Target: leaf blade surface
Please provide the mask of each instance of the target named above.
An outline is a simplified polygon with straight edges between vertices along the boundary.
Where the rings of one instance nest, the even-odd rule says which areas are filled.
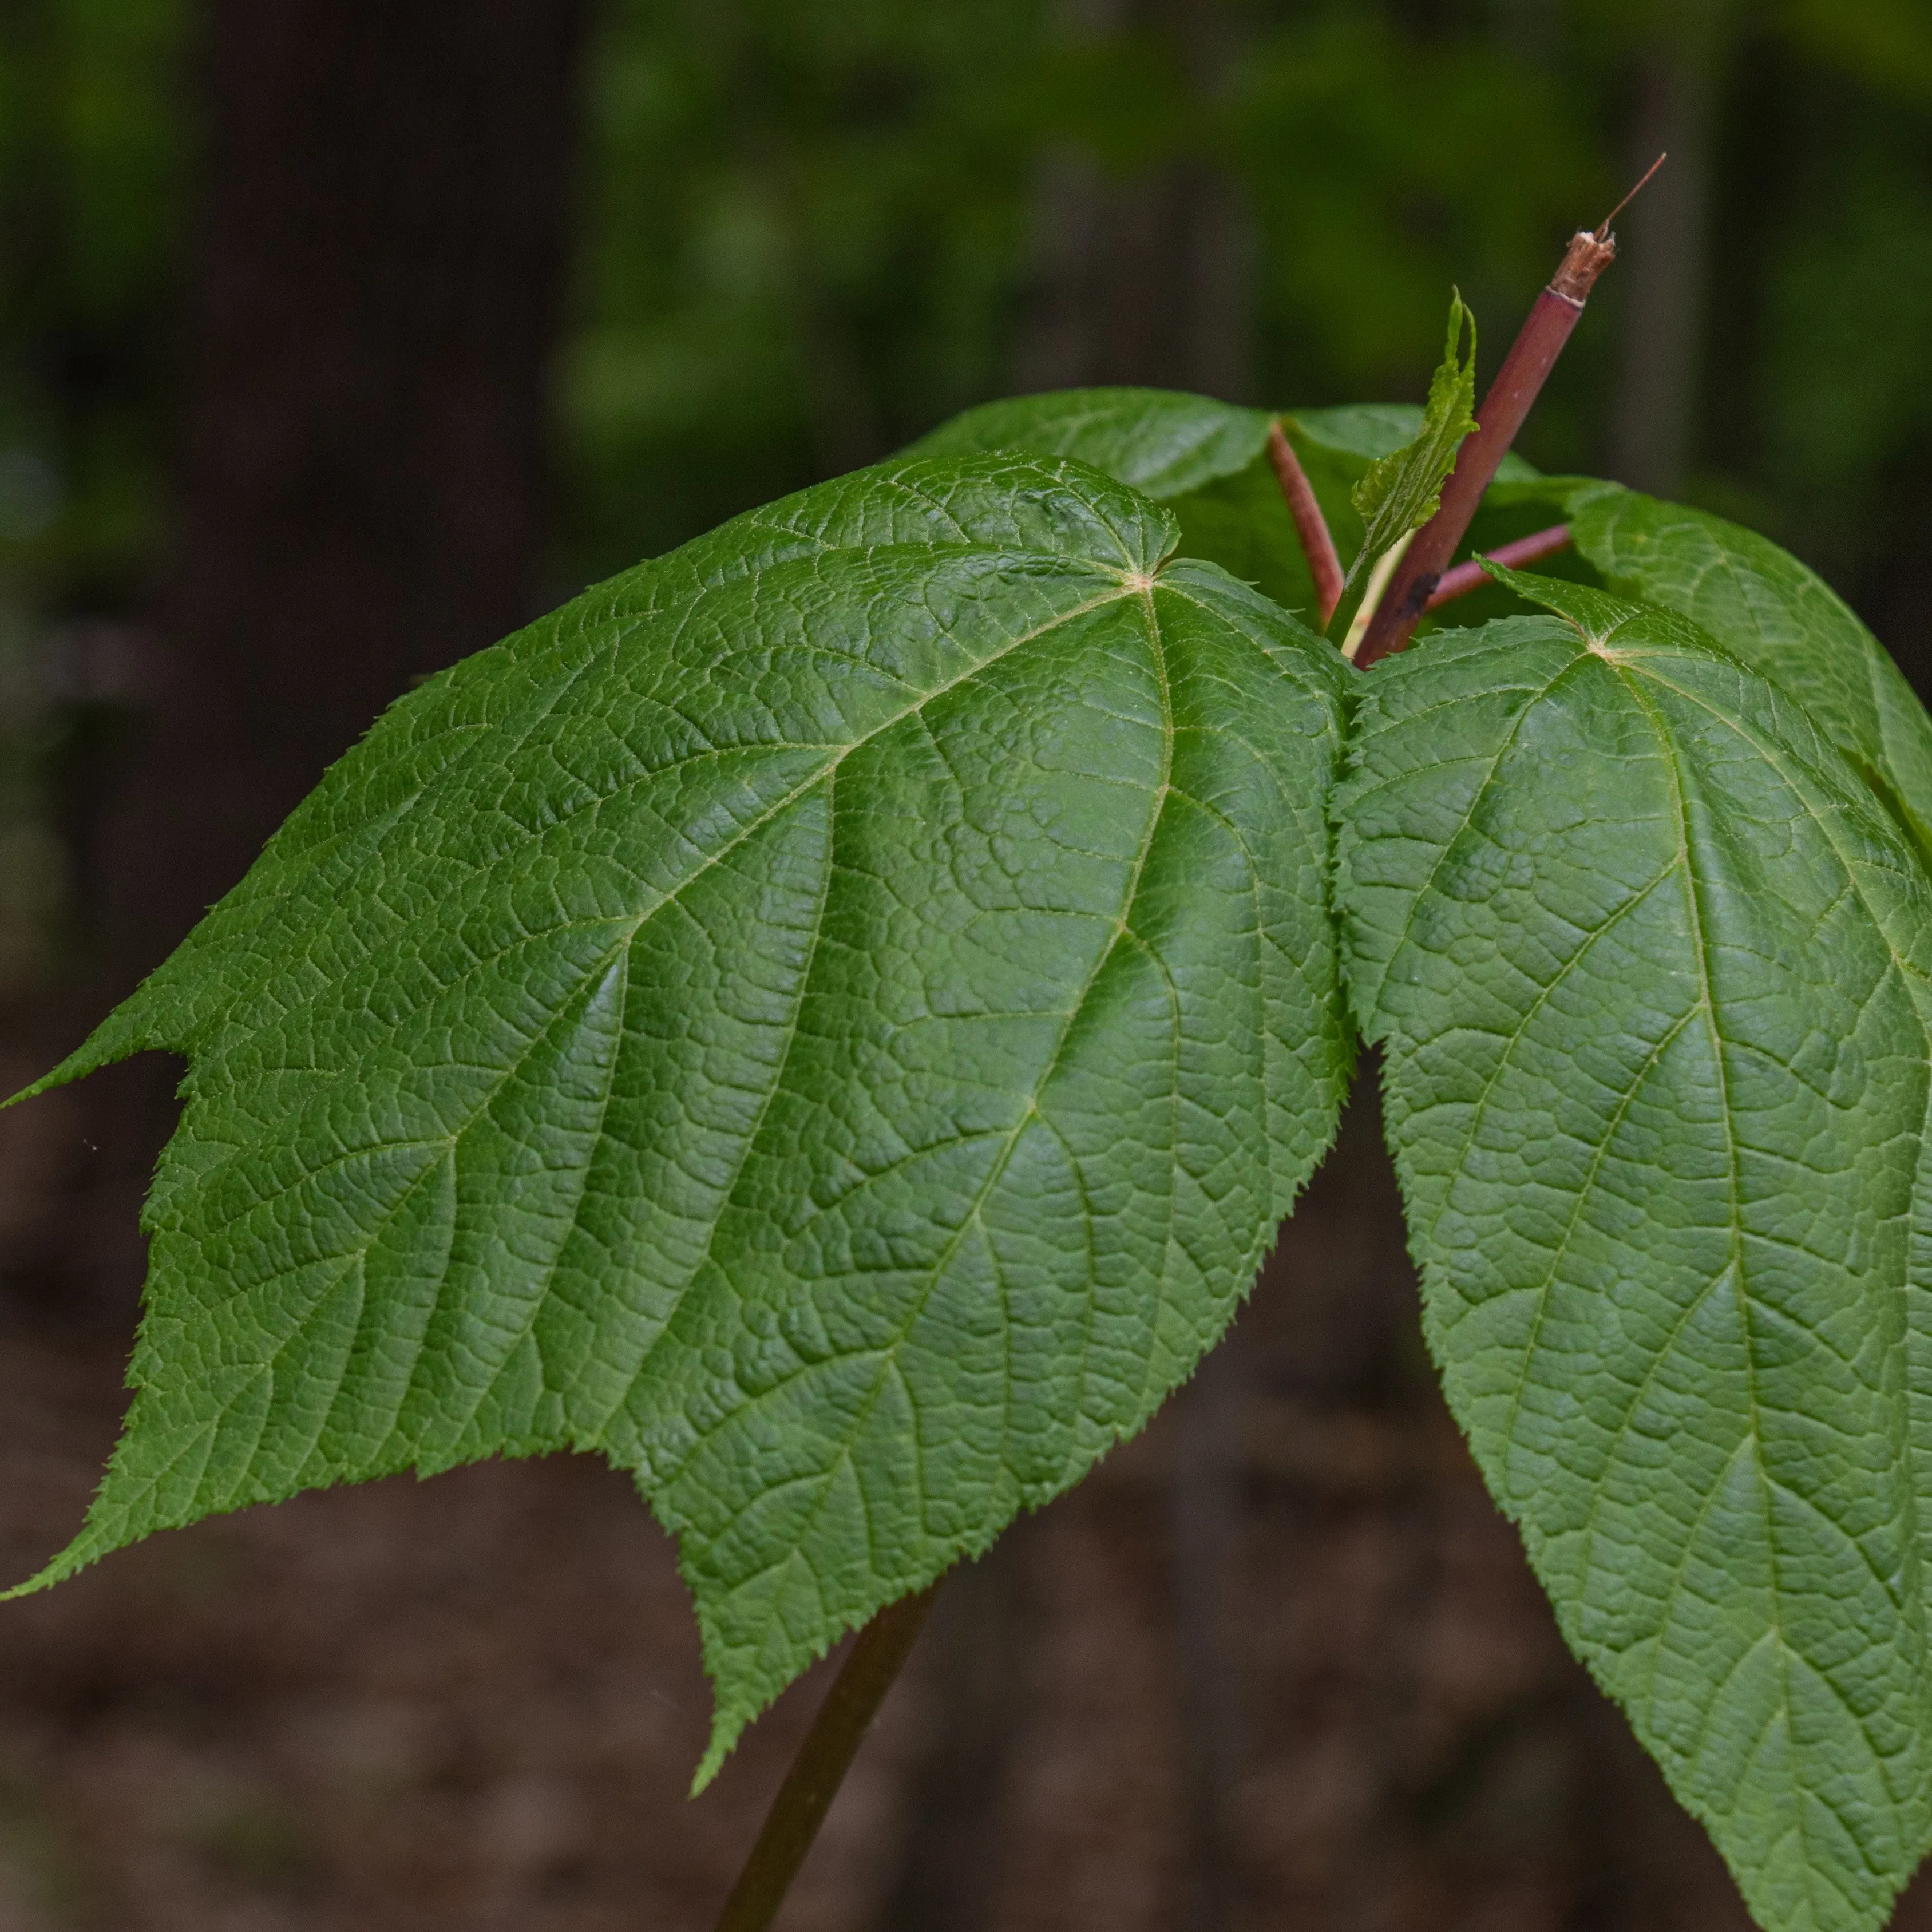
[[[1351,584],[1361,568],[1433,516],[1462,441],[1474,428],[1476,330],[1473,316],[1456,295],[1450,304],[1444,358],[1432,377],[1420,430],[1412,442],[1374,460],[1354,488],[1352,500],[1364,525],[1364,541],[1348,573]],[[1467,356],[1460,352],[1464,326],[1469,332]]]
[[[706,1775],[744,1722],[842,1630],[986,1544],[1017,1510],[1054,1494],[1148,1414],[1222,1329],[1332,1127],[1350,1054],[1325,896],[1327,789],[1340,752],[1340,672],[1327,646],[1210,566],[1163,563],[1172,526],[1147,499],[1079,465],[1009,458],[905,460],[789,499],[620,579],[394,706],[182,950],[55,1078],[147,1045],[187,1053],[186,1112],[148,1204],[152,1265],[129,1426],[82,1534],[42,1582],[157,1528],[320,1484],[569,1447],[630,1468],[680,1544],[720,1702]]]
[[[1561,612],[1431,640],[1391,676],[1372,676],[1353,774],[1338,800],[1348,968],[1365,1033],[1384,1046],[1390,1132],[1424,1278],[1427,1330],[1451,1401],[1496,1498],[1516,1520],[1572,1646],[1622,1703],[1683,1802],[1710,1827],[1760,1922],[1769,1928],[1876,1928],[1925,1846],[1932,1714],[1925,1688],[1924,1312],[1928,1010],[1932,892],[1910,847],[1803,713],[1681,620],[1582,589],[1511,574],[1512,586]]]
[[[1577,548],[1618,590],[1688,616],[1802,705],[1841,750],[1882,788],[1924,851],[1932,854],[1932,721],[1882,644],[1817,574],[1766,538],[1709,514],[1613,488],[1591,495],[1577,506],[1571,524]]]
[[[1166,501],[1246,470],[1262,454],[1274,418],[1267,412],[1186,392],[1118,386],[1057,391],[980,405],[948,420],[910,446],[909,455],[970,455],[1012,449],[1072,458],[1091,464],[1160,501]]]

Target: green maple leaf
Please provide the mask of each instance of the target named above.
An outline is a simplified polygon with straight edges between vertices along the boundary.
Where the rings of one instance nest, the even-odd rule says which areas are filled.
[[[1316,601],[1309,568],[1266,451],[1274,415],[1184,392],[1118,386],[1054,392],[976,406],[939,427],[911,447],[916,454],[986,452],[1000,449],[1072,457],[1093,465],[1168,506],[1179,525],[1179,553],[1214,561],[1292,610],[1307,611]],[[1358,460],[1337,489],[1325,474],[1316,481],[1325,512],[1349,515],[1347,485],[1363,466]]]
[[[1389,1128],[1425,1285],[1426,1330],[1450,1398],[1498,1502],[1517,1520],[1570,1644],[1621,1703],[1682,1800],[1707,1824],[1760,1922],[1780,1932],[1870,1932],[1932,1837],[1932,1696],[1924,1525],[1932,1519],[1932,887],[1914,842],[1804,710],[1682,616],[1573,585],[1498,572],[1522,595],[1556,612],[1441,636],[1371,676],[1339,814],[1349,979],[1364,1030],[1384,1050]]]
[[[1432,378],[1420,430],[1409,443],[1374,460],[1354,489],[1352,501],[1365,528],[1362,543],[1348,574],[1350,584],[1363,566],[1433,516],[1462,441],[1474,428],[1476,331],[1474,317],[1457,295],[1451,296],[1444,358]],[[1468,338],[1466,357],[1460,350],[1466,323]]]
[[[127,1430],[83,1529],[33,1588],[155,1529],[305,1489],[502,1454],[589,1450],[631,1471],[680,1544],[718,1698],[707,1777],[746,1720],[842,1633],[974,1552],[1142,1424],[1221,1333],[1332,1128],[1352,1057],[1324,882],[1344,669],[1329,646],[1210,565],[1169,562],[1172,521],[1144,497],[1077,464],[1010,458],[904,460],[802,493],[611,582],[398,703],[179,950],[44,1086],[148,1046],[186,1054],[185,1109],[146,1208],[152,1266]]]

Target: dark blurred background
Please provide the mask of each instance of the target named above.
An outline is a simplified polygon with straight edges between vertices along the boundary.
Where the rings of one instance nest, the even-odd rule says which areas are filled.
[[[1671,151],[1525,438],[1534,461],[1607,473],[1752,522],[1825,571],[1926,687],[1932,678],[1932,5],[1905,0],[0,0],[0,1085],[37,1073],[166,951],[386,701],[592,580],[773,495],[882,455],[958,408],[1001,392],[1094,382],[1151,382],[1280,406],[1420,395],[1453,281],[1480,316],[1486,375],[1574,226],[1594,222],[1660,148]],[[1226,1346],[1143,1438],[956,1580],[794,1895],[790,1932],[1494,1932],[1743,1927],[1716,1858],[1574,1665],[1433,1390],[1369,1088]],[[564,1458],[309,1498],[160,1539],[0,1617],[0,1932],[704,1931],[824,1678],[788,1695],[701,1801],[681,1796],[704,1731],[704,1693],[673,1554],[620,1475]],[[0,1118],[0,1569],[22,1576],[76,1525],[115,1430],[140,1271],[136,1203],[167,1120],[173,1068],[156,1061]],[[1931,1894],[1909,1895],[1899,1923],[1932,1926]]]

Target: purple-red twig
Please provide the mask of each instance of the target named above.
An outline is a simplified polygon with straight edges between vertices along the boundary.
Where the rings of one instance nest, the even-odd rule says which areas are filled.
[[[1615,256],[1614,238],[1581,230],[1575,236],[1553,280],[1540,294],[1478,412],[1478,428],[1462,442],[1435,515],[1417,532],[1370,620],[1354,661],[1360,669],[1403,647],[1414,632],[1486,490],[1580,316],[1594,280]]]
[[[1567,548],[1571,541],[1570,527],[1564,523],[1504,544],[1479,557],[1473,557],[1448,570],[1440,578],[1424,607],[1429,610],[1478,590],[1490,581],[1482,566],[1486,559],[1511,568],[1526,565]]]
[[[1319,628],[1325,630],[1341,598],[1345,580],[1337,550],[1312,488],[1279,422],[1270,427],[1268,452],[1310,568],[1319,615]]]
[[[1462,443],[1434,517],[1415,534],[1372,616],[1354,659],[1358,669],[1404,647],[1430,604],[1480,500],[1580,316],[1594,282],[1616,254],[1610,223],[1657,172],[1667,157],[1662,154],[1594,231],[1575,234],[1551,282],[1540,294],[1478,412],[1478,428]]]

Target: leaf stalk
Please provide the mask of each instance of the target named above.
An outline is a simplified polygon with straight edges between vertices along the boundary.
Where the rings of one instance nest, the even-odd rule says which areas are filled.
[[[1470,593],[1490,581],[1484,565],[1491,562],[1514,569],[1567,548],[1571,540],[1570,528],[1566,522],[1505,543],[1479,556],[1472,558],[1444,572],[1429,597],[1425,608],[1430,610]]]
[[[1480,502],[1582,313],[1595,281],[1617,254],[1612,223],[1663,166],[1668,155],[1661,154],[1594,230],[1576,232],[1551,280],[1538,297],[1477,414],[1478,428],[1463,441],[1435,515],[1416,532],[1399,569],[1376,605],[1353,662],[1361,669],[1406,646],[1436,594]]]
[[[1344,592],[1345,578],[1336,547],[1312,487],[1279,420],[1270,427],[1267,449],[1310,572],[1319,617],[1318,628],[1325,631]]]
[[[716,1932],[769,1932],[884,1699],[901,1672],[932,1607],[940,1585],[937,1582],[882,1610],[862,1628],[776,1796],[760,1833],[717,1922]]]
[[[1606,230],[1577,232],[1550,283],[1540,292],[1477,413],[1478,428],[1464,440],[1434,516],[1418,532],[1376,607],[1354,661],[1360,669],[1404,647],[1424,615],[1476,509],[1581,315],[1591,288],[1616,254],[1616,238]]]

